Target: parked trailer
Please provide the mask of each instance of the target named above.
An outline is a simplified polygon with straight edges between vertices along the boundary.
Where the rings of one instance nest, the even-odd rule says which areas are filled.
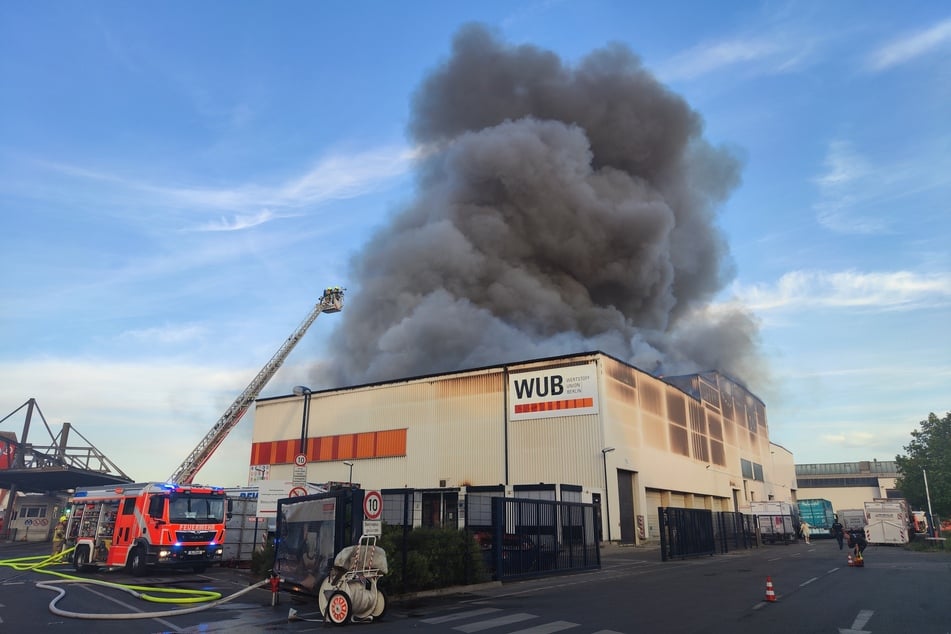
[[[907,544],[910,539],[907,522],[907,515],[905,507],[900,502],[878,501],[865,502],[865,510],[867,521],[865,529],[866,539],[870,544],[897,545]]]
[[[835,516],[831,502],[825,499],[806,499],[797,501],[801,519],[810,526],[810,535],[813,537],[831,537],[831,527],[835,520]]]
[[[798,507],[786,502],[768,501],[750,503],[750,513],[755,517],[760,534],[761,541],[765,543],[782,543],[786,544],[797,539],[800,522]]]
[[[844,529],[847,532],[851,530],[860,530],[864,531],[866,524],[866,515],[864,509],[843,509],[838,511],[838,518]]]

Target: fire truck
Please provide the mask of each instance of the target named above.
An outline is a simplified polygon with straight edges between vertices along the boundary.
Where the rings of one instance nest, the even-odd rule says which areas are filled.
[[[226,493],[222,488],[199,485],[179,485],[171,483],[139,483],[77,489],[69,499],[65,547],[75,547],[72,558],[76,571],[88,571],[103,567],[124,567],[135,575],[143,575],[149,566],[188,568],[200,573],[209,566],[221,560],[229,504]]]
[[[79,489],[69,498],[66,548],[75,547],[72,557],[76,571],[92,570],[100,567],[125,567],[134,574],[143,575],[149,566],[189,568],[200,573],[212,564],[221,562],[225,537],[225,521],[231,516],[231,502],[222,488],[193,484],[194,477],[234,427],[312,324],[320,314],[341,312],[345,288],[331,287],[325,289],[318,303],[178,468],[164,483],[141,483]]]

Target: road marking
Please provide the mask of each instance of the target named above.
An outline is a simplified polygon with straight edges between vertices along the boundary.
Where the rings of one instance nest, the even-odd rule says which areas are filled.
[[[872,617],[875,612],[871,610],[861,610],[856,617],[850,628],[838,628],[839,634],[858,634],[862,633],[869,634],[869,631],[862,629]]]
[[[550,634],[580,626],[579,624],[565,621],[557,621],[549,623],[543,624],[529,628],[515,631],[509,634]]]
[[[803,587],[813,582],[818,580],[818,577],[814,577],[800,584],[800,587]]]
[[[455,630],[467,633],[467,634],[523,621],[539,618],[537,615],[521,613],[514,614],[503,616],[453,628]]]
[[[834,568],[830,570],[825,574],[831,574],[839,570],[841,568]]]
[[[488,614],[500,611],[500,608],[485,608],[481,609],[461,612],[439,617],[434,617],[422,620],[422,622],[432,624],[438,624]]]

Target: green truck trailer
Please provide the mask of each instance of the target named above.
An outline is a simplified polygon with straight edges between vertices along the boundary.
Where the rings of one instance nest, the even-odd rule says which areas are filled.
[[[798,505],[800,518],[810,526],[810,537],[832,537],[831,528],[835,520],[835,516],[832,504],[829,500],[823,499],[806,499],[798,501]]]

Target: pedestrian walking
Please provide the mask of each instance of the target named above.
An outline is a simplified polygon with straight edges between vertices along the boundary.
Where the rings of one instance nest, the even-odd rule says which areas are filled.
[[[810,539],[810,528],[807,522],[801,521],[800,531],[807,545],[811,544]]]
[[[832,533],[838,544],[839,550],[843,550],[844,536],[844,529],[843,525],[839,521],[837,516],[831,527]]]

